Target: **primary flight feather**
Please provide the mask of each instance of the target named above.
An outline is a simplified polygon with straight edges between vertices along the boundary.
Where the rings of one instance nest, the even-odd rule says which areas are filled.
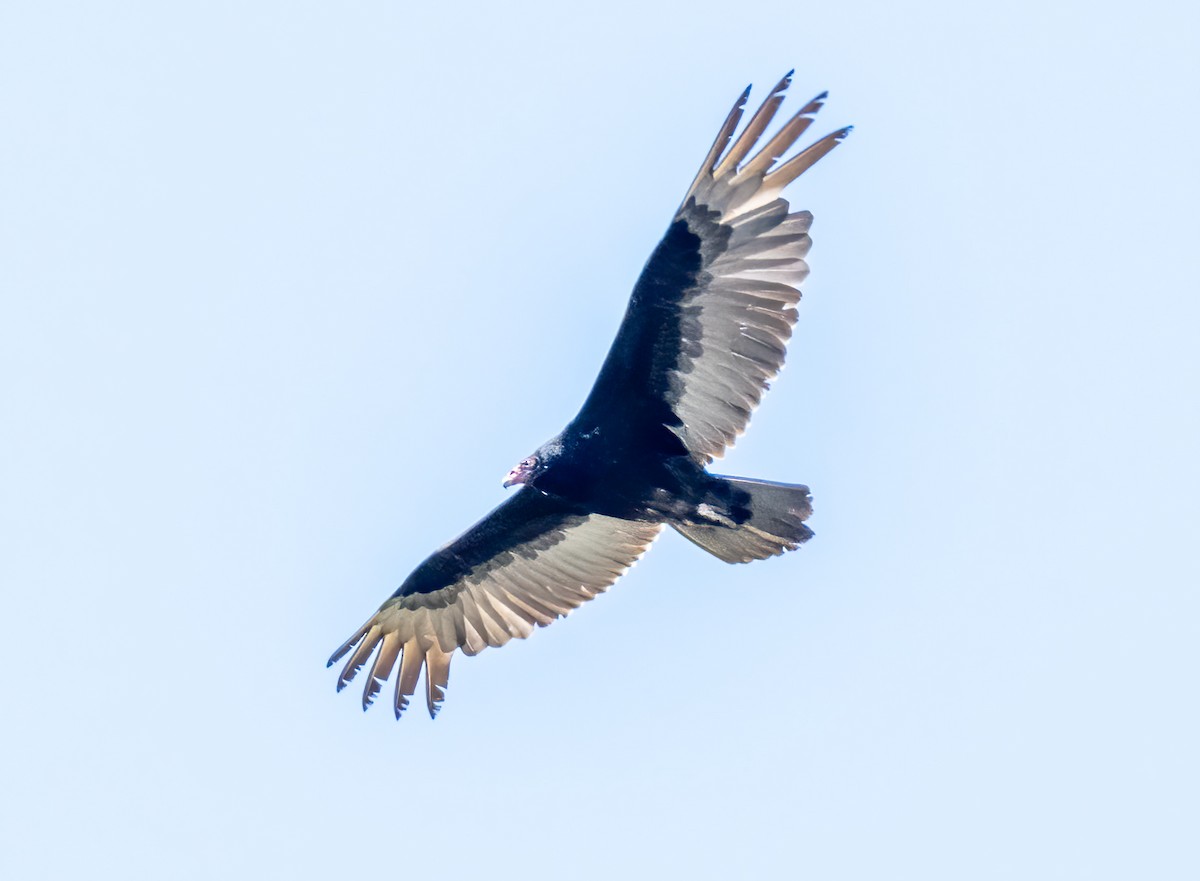
[[[811,213],[790,211],[781,191],[845,138],[851,128],[839,129],[779,163],[808,127],[826,96],[820,95],[787,120],[764,146],[758,143],[782,103],[791,78],[788,73],[734,140],[750,89],[745,90],[731,110],[665,234],[639,276],[614,343],[579,414],[563,431],[509,471],[503,486],[523,486],[484,519],[425,560],[365,624],[331,656],[329,666],[350,654],[337,682],[339,691],[370,661],[362,705],[368,707],[400,661],[393,697],[397,719],[416,692],[424,669],[427,710],[435,717],[445,696],[451,657],[457,649],[469,655],[529,635],[604,591],[640,557],[666,524],[725,562],[748,562],[795,549],[813,535],[804,522],[812,512],[808,487],[710,474],[704,468],[733,444],[783,364],[807,267]]]

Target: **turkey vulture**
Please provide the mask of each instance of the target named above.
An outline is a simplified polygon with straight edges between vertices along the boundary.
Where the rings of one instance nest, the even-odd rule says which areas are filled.
[[[350,654],[337,682],[340,691],[375,654],[363,691],[363,709],[369,706],[399,660],[393,705],[398,719],[414,694],[424,667],[428,712],[435,717],[444,699],[451,657],[457,648],[469,655],[528,636],[605,590],[641,556],[666,524],[714,556],[731,563],[762,559],[796,548],[814,534],[804,523],[811,512],[809,489],[803,486],[709,474],[704,468],[733,444],[783,363],[805,275],[811,212],[791,212],[780,192],[845,138],[851,128],[834,131],[781,163],[777,161],[804,133],[827,96],[824,92],[793,115],[760,149],[754,149],[783,101],[792,73],[786,75],[734,140],[750,90],[746,89],[728,115],[665,234],[642,271],[613,344],[591,391],[574,421],[509,471],[503,486],[523,485],[515,494],[462,535],[432,554],[330,658],[329,665]]]

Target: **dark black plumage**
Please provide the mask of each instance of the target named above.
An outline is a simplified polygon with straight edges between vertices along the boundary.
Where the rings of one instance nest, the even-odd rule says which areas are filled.
[[[423,668],[429,712],[435,715],[443,699],[452,653],[459,648],[468,654],[526,636],[605,590],[643,553],[665,524],[727,562],[747,562],[796,548],[813,535],[804,522],[811,512],[807,487],[708,474],[705,467],[733,443],[783,362],[804,275],[811,214],[790,212],[781,190],[845,137],[849,128],[832,133],[784,162],[777,161],[803,133],[826,96],[819,96],[788,120],[763,148],[756,145],[782,101],[789,73],[733,141],[749,90],[731,111],[675,217],[639,277],[615,341],[580,412],[564,430],[511,470],[504,484],[525,486],[468,531],[426,559],[382,606],[330,659],[330,664],[349,654],[337,686],[341,688],[375,655],[362,698],[368,707],[399,660],[394,705],[398,717],[414,693]]]

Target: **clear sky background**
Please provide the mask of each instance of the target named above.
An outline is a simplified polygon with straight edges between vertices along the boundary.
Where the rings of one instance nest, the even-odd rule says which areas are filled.
[[[0,8],[0,634],[5,655],[0,734],[0,874],[5,878],[407,877],[433,878],[1193,879],[1200,876],[1200,563],[1197,248],[1200,71],[1197,11],[1185,2],[487,4],[289,3],[9,3]],[[360,711],[356,692],[337,695],[325,660],[425,555],[503,500],[502,474],[574,415],[612,338],[631,287],[736,95],[752,81],[758,96],[794,65],[792,108],[827,87],[832,95],[813,133],[855,123],[856,133],[788,192],[816,215],[809,281],[788,366],[721,471],[811,484],[817,537],[797,554],[745,567],[727,567],[670,533],[610,593],[525,642],[456,661],[441,718]]]

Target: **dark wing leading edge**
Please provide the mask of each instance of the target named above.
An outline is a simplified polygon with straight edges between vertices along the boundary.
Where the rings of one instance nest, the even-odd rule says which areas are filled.
[[[397,719],[416,690],[422,667],[426,669],[426,698],[430,714],[435,716],[443,700],[451,657],[456,648],[471,656],[489,646],[501,646],[513,638],[526,638],[536,626],[545,626],[607,589],[642,555],[661,529],[661,524],[627,521],[590,513],[531,488],[523,488],[464,534],[430,556],[329,661],[330,666],[353,650],[339,678],[338,689],[345,687],[378,649],[364,686],[362,707],[368,707],[400,659],[394,702]]]
[[[766,144],[750,155],[781,104],[791,73],[780,82],[731,145],[749,90],[745,91],[726,120],[671,225],[639,277],[617,337],[576,423],[580,428],[648,432],[650,437],[665,425],[700,464],[707,464],[733,444],[784,361],[786,344],[796,321],[799,285],[809,271],[804,259],[812,242],[807,234],[813,216],[807,211],[791,213],[781,191],[839,143],[851,130],[847,127],[826,136],[779,165],[777,161],[806,130],[826,97],[823,93],[790,118]]]

